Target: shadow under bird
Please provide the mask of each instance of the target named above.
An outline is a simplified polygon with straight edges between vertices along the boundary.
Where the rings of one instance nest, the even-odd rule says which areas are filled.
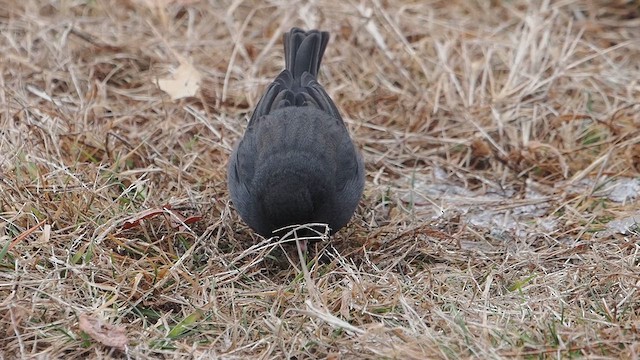
[[[328,224],[331,235],[346,225],[352,216],[361,198],[365,180],[365,173],[362,157],[352,140],[335,104],[317,80],[318,73],[323,55],[329,39],[329,33],[316,30],[306,31],[294,28],[284,35],[285,68],[269,86],[254,110],[243,138],[237,144],[230,158],[228,166],[228,186],[232,202],[243,220],[257,233],[267,238],[279,234],[273,232],[286,226],[313,223]]]

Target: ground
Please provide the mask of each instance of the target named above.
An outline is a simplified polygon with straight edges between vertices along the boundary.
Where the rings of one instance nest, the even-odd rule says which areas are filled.
[[[196,0],[50,1],[5,0],[0,9],[0,358],[239,358],[292,359],[627,358],[640,357],[640,173],[640,1],[383,1],[200,1]],[[314,244],[302,262],[291,240],[266,241],[244,226],[229,200],[225,181],[227,159],[262,91],[283,67],[281,35],[293,26],[324,29],[332,33],[319,78],[338,105],[367,165],[365,196],[351,222],[335,236]]]

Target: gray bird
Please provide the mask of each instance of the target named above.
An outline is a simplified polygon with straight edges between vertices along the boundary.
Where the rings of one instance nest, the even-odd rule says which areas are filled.
[[[285,68],[269,86],[254,110],[243,138],[237,144],[230,158],[228,166],[228,186],[233,204],[243,220],[256,232],[265,237],[277,235],[274,231],[289,225],[316,223],[328,224],[331,235],[345,226],[352,216],[361,198],[365,180],[365,173],[362,157],[352,141],[336,106],[324,89],[316,80],[323,55],[329,39],[329,33],[316,30],[304,31],[297,27],[284,34]]]

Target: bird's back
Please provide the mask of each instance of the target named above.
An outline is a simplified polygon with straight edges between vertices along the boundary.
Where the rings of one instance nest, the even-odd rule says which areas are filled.
[[[260,211],[258,217],[265,220],[271,230],[295,223],[300,224],[312,222],[329,223],[333,229],[339,224],[334,224],[332,213],[334,207],[336,190],[339,186],[337,172],[343,170],[337,168],[339,154],[350,156],[356,155],[347,133],[340,127],[331,124],[333,120],[325,113],[316,109],[299,107],[288,107],[276,111],[273,115],[262,120],[256,132],[257,141],[256,146],[257,161],[251,187],[255,195],[254,207]]]

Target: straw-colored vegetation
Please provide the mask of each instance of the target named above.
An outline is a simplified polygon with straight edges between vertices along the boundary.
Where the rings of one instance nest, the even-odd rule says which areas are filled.
[[[638,358],[640,354],[640,201],[640,2],[636,1],[270,1],[29,1],[6,0],[0,6],[0,358],[325,358],[329,359],[526,358]],[[283,67],[281,34],[293,26],[324,29],[333,33],[319,79],[335,100],[364,155],[368,173],[364,199],[351,223],[334,237],[315,244],[302,263],[290,238],[279,242],[260,239],[241,222],[229,201],[225,183],[227,159],[263,89]]]

